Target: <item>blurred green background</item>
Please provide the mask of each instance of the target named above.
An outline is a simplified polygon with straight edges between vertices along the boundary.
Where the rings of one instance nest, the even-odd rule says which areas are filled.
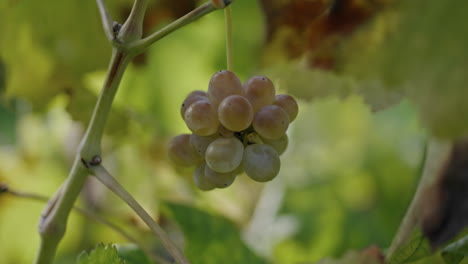
[[[373,113],[359,94],[342,97],[329,96],[314,100],[306,100],[299,94],[300,114],[289,130],[290,146],[283,156],[280,175],[273,181],[266,184],[255,183],[243,175],[228,189],[201,192],[194,187],[189,170],[176,170],[168,162],[165,147],[171,137],[188,131],[180,117],[179,106],[186,94],[195,89],[206,90],[211,74],[225,67],[224,32],[224,18],[222,12],[215,12],[163,39],[128,67],[117,96],[103,145],[103,163],[182,246],[195,263],[312,263],[324,257],[338,257],[353,249],[362,249],[374,244],[381,248],[388,247],[414,191],[423,156],[426,134],[419,124],[415,107],[406,99],[388,109]],[[111,49],[104,36],[94,1],[47,1],[8,0],[0,2],[0,181],[8,184],[12,189],[51,196],[66,178],[77,146],[88,121],[105,75]],[[45,204],[4,194],[0,196],[0,254],[2,263],[12,264],[32,263],[38,246],[37,223]],[[233,6],[234,22],[234,69],[243,82],[253,75],[271,73],[270,78],[280,84],[282,77],[259,66],[263,55],[264,21],[258,2],[238,0]],[[163,255],[159,242],[122,202],[97,182],[89,179],[77,204],[88,208],[131,233],[154,251]],[[57,263],[74,263],[77,255],[101,242],[125,244],[129,242],[111,229],[72,212],[66,235],[58,250]],[[121,22],[131,6],[131,1],[120,0],[108,4],[114,17]],[[157,13],[158,4],[150,5],[150,17],[155,20],[148,29],[153,30],[168,22],[172,17]],[[288,85],[278,85],[280,92],[288,92]]]

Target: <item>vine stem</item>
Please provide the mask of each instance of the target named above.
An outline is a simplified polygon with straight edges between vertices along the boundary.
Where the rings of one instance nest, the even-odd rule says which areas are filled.
[[[162,257],[154,255],[149,249],[130,234],[116,225],[102,217],[86,209],[74,206],[72,209],[81,215],[87,218],[105,226],[111,229],[129,241],[135,244],[144,251],[147,255],[152,257],[160,262],[166,262]],[[11,195],[15,197],[26,199],[34,201],[47,203],[50,199],[49,197],[42,195],[34,193],[27,192],[14,190],[4,184],[0,184],[1,188],[0,194],[3,193]]]
[[[113,26],[113,22],[102,0],[96,0],[104,29],[106,35],[113,47],[111,59],[102,90],[93,112],[90,123],[81,142],[71,169],[66,181],[49,201],[42,214],[39,223],[40,245],[34,264],[52,264],[55,257],[58,245],[65,233],[68,217],[88,175],[90,174],[89,165],[101,164],[93,159],[101,157],[101,142],[105,126],[113,101],[126,68],[131,59],[145,50],[152,44],[178,29],[217,9],[210,1],[170,24],[161,30],[152,34],[146,38],[142,38],[142,24],[148,0],[135,0],[130,16],[119,30],[115,32]],[[185,258],[172,243],[158,225],[148,219],[149,215],[142,213],[142,208],[122,187],[118,194],[124,194],[124,201],[132,200],[131,208],[139,210],[138,214],[150,225],[161,238],[168,249],[180,263],[188,263]],[[103,169],[97,169],[102,173]]]
[[[39,232],[41,239],[38,253],[34,263],[39,264],[48,264],[52,263],[56,253],[57,247],[65,232],[68,216],[78,196],[89,173],[88,169],[83,165],[82,160],[91,160],[95,155],[99,155],[101,151],[100,146],[102,136],[107,118],[115,95],[126,67],[130,59],[121,49],[113,49],[111,60],[107,75],[100,95],[91,119],[90,124],[81,143],[68,178],[53,198],[49,202],[42,214],[39,224]]]
[[[185,257],[180,250],[172,241],[166,233],[153,219],[137,201],[133,198],[131,194],[127,192],[123,186],[101,165],[91,166],[90,170],[97,179],[112,191],[126,203],[130,207],[134,210],[134,211],[147,225],[161,240],[164,245],[179,264],[189,264],[189,261]]]
[[[232,26],[232,13],[231,6],[228,6],[224,8],[225,19],[226,35],[226,56],[227,70],[232,71],[233,71],[233,47]]]
[[[113,21],[106,7],[103,2],[103,0],[96,0],[97,4],[100,14],[103,26],[104,31],[106,36],[109,41],[111,41],[114,39],[113,22]]]

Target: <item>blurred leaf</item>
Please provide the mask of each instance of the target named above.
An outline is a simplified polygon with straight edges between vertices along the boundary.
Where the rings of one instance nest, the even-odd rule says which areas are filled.
[[[415,103],[419,111],[423,123],[428,127],[435,136],[449,138],[456,138],[466,134],[468,130],[468,123],[463,121],[468,119],[468,105],[465,100],[468,96],[468,77],[466,73],[468,68],[468,57],[466,50],[468,43],[468,27],[465,26],[468,2],[428,0],[415,0],[413,1],[400,1],[394,10],[375,20],[374,24],[356,35],[354,46],[350,45],[343,49],[343,57],[345,62],[343,70],[363,80],[382,80],[389,90],[403,93]],[[348,52],[346,51],[360,49],[361,52]],[[373,37],[367,31],[375,32]]]
[[[449,245],[442,250],[442,256],[446,264],[457,264],[461,262],[467,255],[468,257],[468,236],[465,236],[465,237]]]
[[[114,246],[116,246],[118,254],[122,259],[126,261],[127,264],[151,264],[153,263],[139,247],[133,244],[118,244]]]
[[[415,230],[412,234],[410,239],[404,244],[397,249],[387,261],[390,264],[394,264],[407,263],[421,259],[428,256],[432,255],[432,251],[431,251],[429,243],[427,239],[425,239],[421,232]]]
[[[239,229],[231,222],[227,219],[221,216],[208,213],[198,209],[184,205],[171,203],[167,203],[165,206],[170,214],[182,229],[186,240],[186,244],[185,253],[191,263],[198,264],[222,263],[227,264],[250,263],[248,264],[267,263],[247,248],[241,239]]]
[[[6,86],[6,66],[2,59],[0,57],[0,98],[1,98],[5,90]]]
[[[100,244],[88,254],[85,252],[81,253],[78,258],[78,264],[123,264],[128,263],[119,257],[117,250],[114,246],[110,244],[106,246]]]
[[[334,260],[330,259],[325,259],[318,262],[315,264],[384,264],[384,258],[383,254],[379,248],[375,246],[370,247],[365,249],[361,251],[350,251],[345,254],[342,258]]]

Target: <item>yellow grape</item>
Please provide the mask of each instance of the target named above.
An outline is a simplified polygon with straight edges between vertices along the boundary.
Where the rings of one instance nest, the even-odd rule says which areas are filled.
[[[279,94],[281,95],[276,95],[275,100],[273,104],[279,106],[285,110],[288,114],[290,121],[290,122],[294,121],[298,114],[298,106],[297,102],[292,96],[285,94]]]
[[[253,127],[256,132],[261,136],[265,138],[272,139],[277,139],[284,135],[289,125],[289,117],[287,113],[280,107],[275,105],[269,105],[261,108],[255,115],[253,121]]]
[[[273,83],[267,77],[263,76],[252,76],[244,85],[244,89],[245,97],[249,100],[252,105],[254,112],[255,112],[264,106],[272,104],[275,99],[275,89]]]
[[[215,73],[212,77],[209,83],[208,92],[208,96],[214,105],[219,105],[223,99],[230,95],[243,95],[243,89],[241,81],[239,79],[232,71],[223,70]]]
[[[202,159],[201,158],[193,147],[189,142],[190,138],[190,134],[182,134],[175,137],[169,142],[168,147],[168,155],[171,161],[173,161],[176,165],[183,166],[187,167],[194,166],[199,163]]]
[[[252,121],[254,112],[252,107],[249,101],[245,97],[238,95],[230,95],[224,99],[221,103],[218,108],[218,115],[220,123],[226,128],[233,131],[240,131],[244,130],[249,127]]]
[[[192,103],[189,108],[186,110],[184,118],[186,124],[189,129],[194,133],[201,136],[207,136],[212,135],[216,133],[218,129],[219,123],[216,109],[210,101],[206,100],[202,100]]]

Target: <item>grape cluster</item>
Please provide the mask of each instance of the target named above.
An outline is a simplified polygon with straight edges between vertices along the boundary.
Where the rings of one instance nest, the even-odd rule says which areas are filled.
[[[243,85],[237,76],[232,72],[224,70],[216,73],[211,78],[207,92],[197,90],[190,93],[182,104],[180,113],[187,126],[194,133],[178,135],[170,141],[168,150],[170,159],[176,164],[182,166],[196,166],[193,176],[194,181],[197,187],[202,190],[211,190],[215,188],[224,188],[230,186],[238,174],[245,172],[251,179],[261,182],[269,181],[276,177],[280,169],[280,155],[285,151],[288,144],[288,138],[286,132],[289,125],[296,117],[298,113],[298,106],[296,100],[289,95],[283,94],[275,95],[275,89],[273,83],[265,76],[255,76],[251,78]]]

